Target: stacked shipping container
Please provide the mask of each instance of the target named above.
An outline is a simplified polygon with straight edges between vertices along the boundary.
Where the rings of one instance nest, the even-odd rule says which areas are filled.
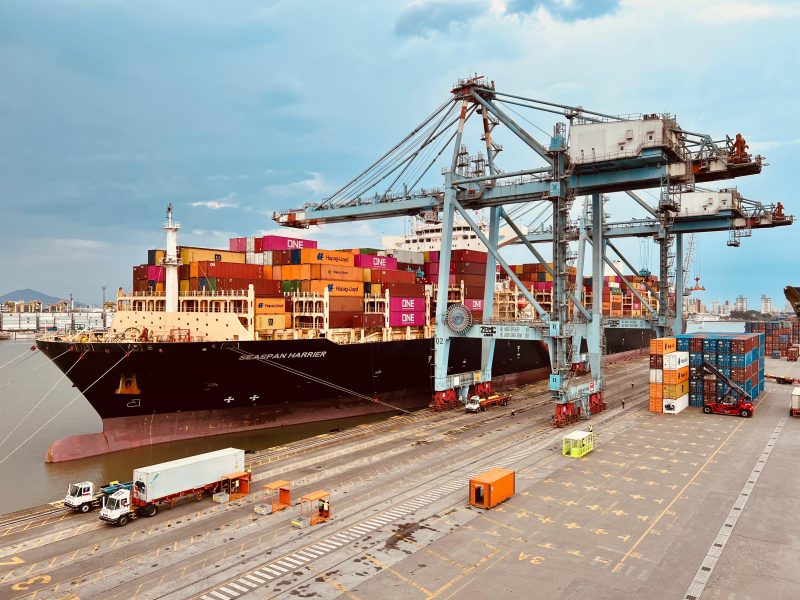
[[[721,399],[729,389],[729,385],[713,376],[705,373],[702,364],[706,362],[716,367],[723,374],[745,390],[754,399],[764,391],[764,336],[757,334],[678,334],[675,338],[662,338],[651,340],[650,371],[650,412],[678,412],[687,406],[703,406],[705,398]]]
[[[794,345],[800,343],[800,322],[796,317],[791,319],[778,320],[766,322],[749,322],[745,324],[745,331],[753,333],[763,333],[765,336],[765,350],[766,356],[773,358],[779,358],[787,356],[789,348]]]

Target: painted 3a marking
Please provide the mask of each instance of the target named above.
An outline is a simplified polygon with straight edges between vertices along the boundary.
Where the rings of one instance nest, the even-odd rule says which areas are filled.
[[[30,578],[24,581],[21,581],[11,586],[11,589],[15,591],[25,591],[29,590],[31,586],[37,583],[46,584],[50,583],[52,578],[48,575],[38,575]]]

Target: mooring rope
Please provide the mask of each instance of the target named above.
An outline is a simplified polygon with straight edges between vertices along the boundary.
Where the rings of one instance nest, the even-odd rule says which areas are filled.
[[[43,363],[27,371],[18,377],[4,384],[0,389],[8,387],[24,378],[48,364],[49,363]],[[49,360],[54,361],[70,351],[69,349]],[[37,353],[33,353],[27,357],[19,362],[17,366],[21,364],[36,354]]]
[[[280,369],[309,380],[332,388],[374,403],[381,404],[390,408],[411,415],[411,411],[401,408],[380,400],[378,398],[369,396],[344,387],[285,365],[258,357],[255,360]],[[245,351],[240,348],[230,347],[230,349],[239,354],[253,357],[258,356]]]
[[[27,349],[17,356],[2,365],[0,365],[0,370],[1,370],[7,366],[14,362],[24,355],[29,352],[34,352],[36,351],[35,347],[32,349]]]
[[[129,356],[129,353],[125,353],[115,364],[108,368],[105,372],[82,391],[78,393],[75,397],[66,404],[54,415],[37,429],[17,446],[7,455],[0,461],[0,465],[3,463],[18,450],[49,424],[78,399],[82,396],[106,375],[111,371],[125,359]]]
[[[79,362],[85,354],[85,352],[78,357],[73,365],[66,371],[62,375],[50,388],[44,395],[28,412],[9,432],[0,443],[0,447],[2,447],[15,431],[21,426],[49,395],[55,388]]]

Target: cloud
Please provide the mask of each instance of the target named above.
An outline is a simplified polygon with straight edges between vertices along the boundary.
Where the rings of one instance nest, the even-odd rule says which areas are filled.
[[[96,240],[73,238],[55,238],[49,240],[48,244],[51,249],[62,251],[89,251],[101,249],[109,247],[108,243],[102,241]]]
[[[696,21],[710,25],[726,25],[738,22],[748,22],[758,19],[792,18],[800,15],[800,7],[796,4],[771,4],[732,2],[721,1],[717,0],[712,2],[708,1],[696,4],[691,12],[691,16]]]
[[[230,202],[235,198],[236,194],[234,193],[230,193],[218,200],[200,201],[192,202],[191,207],[205,207],[212,210],[218,210],[224,208],[234,208],[238,206],[236,203]]]
[[[394,31],[397,36],[403,38],[420,37],[425,38],[436,32],[446,32],[454,28],[467,24],[475,17],[485,12],[485,4],[476,0],[434,0],[430,1],[418,1],[408,5],[401,11],[395,23]]]
[[[303,196],[309,196],[307,200],[318,201],[328,187],[329,187],[321,173],[315,172],[307,172],[308,177],[297,181],[285,183],[273,184],[269,184],[263,187],[262,191],[278,198],[293,198]]]
[[[557,19],[564,21],[573,21],[597,18],[615,12],[619,4],[618,0],[509,0],[506,4],[506,13],[511,14],[518,14],[532,13],[542,9]]]

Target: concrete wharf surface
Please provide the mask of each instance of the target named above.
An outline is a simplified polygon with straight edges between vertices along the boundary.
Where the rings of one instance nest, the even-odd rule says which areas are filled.
[[[474,415],[455,410],[437,414],[425,411],[322,436],[249,455],[256,488],[277,478],[293,481],[293,499],[318,488],[332,491],[332,520],[303,530],[291,528],[298,506],[269,516],[253,513],[258,494],[226,504],[190,500],[119,528],[100,522],[96,512],[82,516],[51,505],[0,517],[0,598],[79,599],[109,598],[229,600],[235,598],[526,598],[771,599],[800,597],[800,521],[793,516],[794,501],[800,494],[794,459],[800,444],[800,420],[787,416],[791,387],[768,382],[753,419],[705,414],[693,406],[678,415],[648,414],[646,359],[615,364],[606,370],[606,412],[566,429],[554,430],[549,423],[553,410],[544,381],[516,391],[510,405]],[[517,471],[516,495],[488,512],[467,506],[468,476],[498,465]],[[560,456],[562,435],[592,424],[597,438],[595,451],[580,460]],[[800,364],[766,359],[767,374],[800,377]]]

